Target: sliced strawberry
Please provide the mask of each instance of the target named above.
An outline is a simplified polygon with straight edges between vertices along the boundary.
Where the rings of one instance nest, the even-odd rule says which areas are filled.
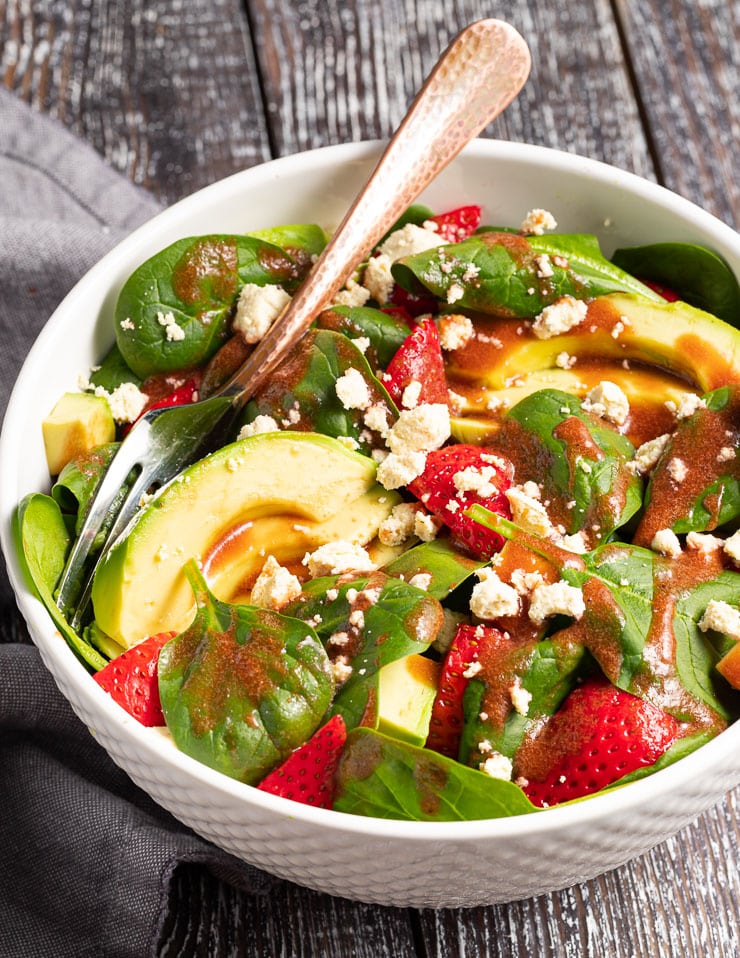
[[[423,289],[419,283],[420,292],[416,293],[409,292],[399,285],[394,284],[390,297],[390,302],[394,305],[404,309],[410,316],[415,318],[426,314],[435,313],[437,309],[437,301],[431,294]]]
[[[382,307],[380,311],[394,318],[399,320],[409,327],[410,330],[415,327],[415,320],[405,307],[401,306],[385,306],[387,307]]]
[[[469,238],[479,226],[481,221],[481,207],[476,205],[468,205],[430,218],[438,227],[438,235],[449,243],[455,243]]]
[[[157,665],[160,652],[163,646],[174,636],[174,632],[156,634],[124,652],[99,671],[93,675],[93,679],[123,708],[144,726],[163,726],[165,722],[160,702],[157,673]]]
[[[613,686],[604,679],[588,681],[574,690],[536,738],[517,768],[517,773],[529,781],[523,789],[534,804],[544,807],[597,792],[630,773],[653,764],[677,740],[679,727],[676,719],[658,707]]]
[[[513,468],[505,458],[478,446],[458,444],[430,452],[427,457],[424,472],[409,485],[409,489],[426,507],[452,530],[456,539],[474,555],[483,558],[489,558],[501,549],[505,541],[502,536],[464,515],[466,509],[475,504],[479,504],[505,518],[511,518],[510,506],[504,492],[510,487]],[[476,485],[476,475],[480,476],[480,492],[474,489],[462,490],[458,486]]]
[[[446,756],[457,759],[464,718],[463,709],[463,696],[469,680],[464,674],[477,661],[480,637],[475,626],[461,625],[457,629],[452,643],[443,662],[439,678],[437,695],[433,704],[426,747]]]
[[[161,408],[165,408],[188,404],[196,401],[199,387],[199,377],[191,377],[177,388],[157,401],[146,406],[145,411]]]
[[[643,283],[659,295],[665,300],[669,302],[674,302],[680,300],[681,297],[671,288],[650,280],[645,279],[641,279],[642,284]]]
[[[257,787],[261,790],[302,803],[328,809],[332,809],[335,787],[335,775],[346,739],[346,726],[342,715],[335,715],[304,744],[297,749],[276,769],[265,777]]]
[[[397,351],[388,366],[382,382],[396,405],[401,406],[404,390],[414,381],[418,381],[422,387],[417,399],[417,403],[448,403],[448,391],[439,336],[436,326],[430,317],[421,320]]]

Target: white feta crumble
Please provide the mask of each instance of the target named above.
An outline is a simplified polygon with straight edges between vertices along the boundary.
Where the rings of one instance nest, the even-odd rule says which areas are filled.
[[[488,620],[517,615],[519,608],[519,595],[513,587],[503,582],[491,567],[479,570],[476,574],[480,581],[473,588],[470,600],[470,608],[473,614],[482,620]]]
[[[371,398],[368,384],[360,372],[354,368],[349,368],[336,382],[335,387],[336,393],[344,408],[348,410],[355,409],[366,410],[371,404]]]
[[[446,351],[453,351],[464,347],[474,335],[474,327],[472,321],[469,317],[459,314],[447,314],[439,317],[436,323],[439,334],[441,348]]]
[[[521,596],[529,595],[537,585],[541,584],[544,580],[541,573],[537,571],[526,572],[524,569],[514,569],[510,575],[511,584]]]
[[[381,543],[388,546],[399,546],[414,534],[415,524],[415,519],[417,512],[416,504],[404,502],[394,506],[389,516],[381,522],[378,531],[378,537]]]
[[[542,235],[547,230],[554,230],[557,226],[557,222],[551,213],[544,209],[536,208],[529,211],[519,227],[519,231],[526,235]]]
[[[380,253],[385,255],[393,262],[402,258],[424,252],[430,249],[438,248],[448,244],[434,230],[409,223],[400,229],[393,232],[379,248]]]
[[[668,463],[667,468],[668,475],[675,484],[679,484],[684,481],[684,480],[688,474],[688,468],[685,462],[681,459],[677,457],[673,457]]]
[[[233,329],[241,334],[246,343],[251,344],[259,342],[290,302],[291,297],[281,286],[270,284],[262,286],[248,282],[241,290],[237,303],[233,324]]]
[[[300,595],[302,590],[300,580],[270,555],[264,564],[261,571],[252,588],[250,600],[252,604],[276,611]]]
[[[554,583],[543,583],[535,587],[530,597],[529,617],[531,621],[538,625],[551,615],[560,614],[580,619],[585,611],[585,604],[582,590],[561,580]]]
[[[241,427],[237,438],[240,440],[259,434],[278,431],[280,427],[273,417],[260,414],[251,422]]]
[[[554,272],[550,258],[548,254],[544,253],[533,258],[537,268],[537,276],[544,279],[551,278],[554,274]]]
[[[402,454],[406,452],[427,452],[440,448],[450,436],[450,424],[449,409],[446,404],[438,403],[433,404],[423,403],[413,409],[401,411],[397,420],[388,434],[387,444],[392,453]]]
[[[604,380],[590,390],[582,402],[583,409],[618,425],[623,425],[626,421],[630,412],[629,402],[623,390],[616,384],[608,380]]]
[[[665,528],[656,532],[651,543],[651,548],[655,551],[669,558],[677,558],[682,552],[681,544],[676,535],[672,530]]]
[[[441,520],[434,516],[417,509],[414,516],[414,533],[422,542],[429,542],[434,540],[443,524]]]
[[[376,566],[367,551],[362,547],[345,540],[335,540],[321,546],[313,552],[304,556],[303,565],[307,566],[310,576],[315,578],[326,575],[337,575],[347,572],[370,572],[375,570]]]
[[[720,632],[735,640],[740,642],[740,610],[724,601],[710,600],[702,618],[698,624],[700,629],[705,632],[709,630]]]
[[[722,463],[730,461],[736,458],[737,454],[736,449],[731,446],[723,446],[719,451],[716,457],[717,463]]]
[[[662,455],[671,437],[669,433],[666,433],[648,441],[639,446],[636,451],[634,459],[628,464],[635,471],[644,475],[650,473]]]
[[[409,585],[423,591],[428,591],[432,581],[432,575],[429,573],[424,573],[420,572],[412,576],[408,581]]]
[[[340,290],[334,297],[334,305],[342,305],[350,307],[362,307],[369,300],[371,295],[369,290],[365,287],[356,282],[353,278],[350,278],[345,285],[344,289]]]
[[[577,363],[577,357],[571,355],[566,351],[562,351],[556,356],[555,363],[557,367],[564,369],[570,369]]]
[[[473,492],[483,498],[495,496],[499,488],[491,480],[497,477],[497,470],[492,466],[485,466],[479,467],[469,466],[453,474],[453,482],[459,493]]]
[[[739,530],[725,540],[723,547],[724,552],[736,565],[740,565],[740,530]]]
[[[121,329],[131,331],[135,330],[135,325],[131,319],[127,317],[119,323]]]
[[[548,339],[566,333],[583,321],[587,314],[587,304],[569,295],[565,295],[549,306],[545,307],[535,319],[531,328],[538,339]]]
[[[538,499],[531,495],[531,491],[524,486],[514,485],[505,490],[505,495],[509,502],[511,508],[513,521],[527,531],[543,537],[549,537],[553,531],[552,524],[545,507]]]
[[[418,405],[422,387],[421,382],[412,379],[403,391],[401,399],[401,406],[407,409],[413,409]]]
[[[107,399],[113,419],[120,424],[134,422],[140,415],[149,401],[149,397],[144,393],[132,382],[127,382],[120,385],[110,393],[101,386],[95,387],[93,391],[95,395]]]
[[[691,417],[698,409],[707,407],[704,399],[698,395],[693,393],[684,393],[677,404],[672,401],[665,402],[666,407],[675,415],[677,422]]]
[[[377,480],[385,489],[392,490],[407,485],[423,473],[426,462],[426,452],[420,451],[407,450],[402,452],[391,452],[380,462],[377,472]]]
[[[724,540],[716,536],[709,534],[704,534],[692,531],[687,534],[686,541],[687,548],[693,551],[696,551],[706,556],[717,552],[724,544]]]
[[[523,687],[520,676],[517,676],[512,684],[509,688],[509,692],[512,704],[514,708],[520,715],[525,716],[528,714],[529,708],[532,698],[532,693]]]
[[[465,288],[460,282],[452,282],[448,288],[446,296],[446,301],[450,306],[462,299],[465,294]]]
[[[341,656],[331,662],[331,669],[335,680],[337,684],[344,684],[351,676],[353,670],[346,657]]]
[[[562,535],[558,541],[558,545],[567,551],[577,554],[584,554],[589,550],[584,536],[584,532],[581,530],[573,534],[567,535]]]
[[[364,285],[368,290],[372,299],[381,305],[389,302],[394,285],[394,281],[391,271],[392,261],[388,255],[382,253],[369,259],[364,272],[363,279]]]
[[[513,764],[511,760],[499,752],[495,750],[479,767],[481,771],[494,778],[510,781],[513,773]]]

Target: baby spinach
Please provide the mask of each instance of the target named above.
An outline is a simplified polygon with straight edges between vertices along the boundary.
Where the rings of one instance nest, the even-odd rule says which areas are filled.
[[[715,252],[694,244],[675,242],[667,242],[617,249],[612,256],[612,262],[617,266],[636,276],[662,284],[674,290],[685,302],[711,313],[736,327],[740,327],[740,286],[736,277],[726,262]]]
[[[318,316],[316,324],[319,328],[330,329],[343,334],[351,339],[366,338],[371,341],[365,353],[367,360],[374,369],[386,367],[410,333],[409,326],[397,317],[369,307],[351,307],[336,305]]]
[[[318,256],[324,249],[328,241],[327,233],[319,226],[314,224],[290,224],[250,232],[245,235],[262,240],[274,246],[279,247],[295,261],[310,265],[313,257]]]
[[[89,667],[95,671],[102,669],[107,663],[107,659],[102,656],[71,629],[54,601],[54,590],[64,568],[72,537],[56,501],[50,497],[39,493],[33,493],[25,497],[20,504],[15,517],[17,534],[20,545],[19,552],[35,591],[49,613],[55,625],[75,654]]]
[[[117,344],[114,344],[108,352],[98,367],[92,371],[89,380],[92,387],[101,387],[111,394],[122,384],[130,382],[137,386],[141,386],[142,380],[131,369],[125,361]]]
[[[364,410],[356,408],[346,408],[337,394],[337,381],[349,370],[359,371],[366,383],[370,402],[379,404],[387,410],[387,422],[391,426],[397,415],[396,408],[386,391],[373,374],[363,354],[346,336],[327,330],[309,330],[299,344],[277,368],[249,405],[248,415],[251,420],[259,414],[272,416],[282,428],[300,431],[315,431],[331,437],[351,437],[363,451],[385,447],[384,441],[378,433],[367,428],[364,422]]]
[[[442,625],[443,613],[438,601],[426,593],[398,579],[376,572],[369,576],[320,577],[304,583],[302,595],[283,610],[285,614],[299,618],[313,625],[334,659],[345,658],[353,671],[338,691],[330,714],[342,714],[349,729],[359,724],[374,725],[377,721],[377,698],[378,672],[382,666],[411,654],[425,651],[433,641]],[[363,614],[358,625],[349,620],[352,613],[359,610]],[[343,643],[337,644],[331,637],[341,635]]]
[[[384,567],[384,571],[391,576],[402,578],[408,582],[415,574],[429,574],[431,578],[427,593],[437,599],[443,600],[456,588],[478,569],[484,566],[486,562],[466,556],[459,551],[445,538],[439,538],[429,542],[423,542],[407,550]]]
[[[153,256],[138,267],[125,283],[119,295],[115,311],[115,324],[118,347],[126,363],[140,377],[192,367],[206,361],[226,339],[233,307],[242,287],[249,283],[258,285],[281,284],[292,289],[305,270],[280,248],[255,237],[232,235],[212,235],[179,240]]]
[[[314,631],[305,622],[264,609],[221,602],[210,593],[194,559],[183,567],[195,595],[197,610],[192,626],[166,644],[159,660],[159,690],[166,722],[180,750],[205,764],[239,780],[253,785],[310,737],[318,727],[333,696],[334,683],[327,655]]]
[[[465,766],[434,752],[393,739],[367,728],[357,728],[349,733],[337,774],[337,791],[333,806],[335,810],[381,818],[420,821],[461,821],[497,818],[530,813],[537,811],[517,785]]]
[[[494,315],[527,318],[533,317],[564,294],[584,299],[616,291],[633,292],[656,301],[662,299],[633,277],[605,259],[595,237],[587,235],[555,235],[526,237],[506,232],[482,232],[462,242],[405,258],[392,266],[393,276],[400,285],[410,290],[419,282],[437,297],[459,308],[467,308]]]
[[[63,468],[52,488],[51,495],[59,505],[62,511],[74,517],[75,524],[74,531],[78,535],[86,517],[91,500],[120,445],[116,442],[103,445],[73,459]],[[127,492],[125,487],[120,491],[118,500],[114,500],[110,510],[114,517],[118,510],[118,505]]]

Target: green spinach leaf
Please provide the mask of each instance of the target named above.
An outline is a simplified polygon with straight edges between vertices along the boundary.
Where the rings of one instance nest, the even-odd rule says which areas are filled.
[[[365,352],[366,359],[374,369],[385,368],[409,335],[411,331],[406,323],[391,314],[384,313],[380,310],[367,307],[351,307],[336,305],[320,314],[316,324],[319,328],[330,329],[343,334],[351,339],[366,338],[370,340],[370,345]]]
[[[112,393],[122,384],[131,382],[138,387],[142,382],[141,378],[134,373],[125,361],[117,344],[114,344],[108,352],[97,369],[92,370],[89,380],[91,386],[104,388],[107,392]]]
[[[429,574],[431,578],[427,593],[437,599],[442,600],[479,569],[488,563],[462,554],[445,538],[439,538],[429,542],[423,542],[407,550],[384,567],[384,571],[390,576],[401,577],[408,582],[415,574]]]

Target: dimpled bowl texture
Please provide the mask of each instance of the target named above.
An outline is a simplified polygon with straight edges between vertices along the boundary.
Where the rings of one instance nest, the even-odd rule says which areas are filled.
[[[314,221],[333,229],[380,154],[377,142],[330,147],[274,161],[223,180],[176,204],[130,236],[96,265],[69,294],[48,322],[23,367],[9,405],[0,442],[0,501],[2,508],[2,543],[18,604],[46,665],[76,712],[113,759],[159,803],[201,835],[244,860],[316,890],[369,902],[403,906],[470,906],[514,900],[562,888],[612,869],[663,841],[717,801],[740,779],[740,723],[661,773],[587,801],[519,818],[453,823],[400,822],[347,815],[299,805],[234,781],[181,754],[161,730],[144,728],[111,701],[74,657],[24,580],[10,531],[14,506],[27,492],[49,489],[40,424],[58,397],[98,360],[113,340],[112,315],[117,293],[129,273],[147,257],[178,238],[201,233],[254,230],[282,223]],[[470,145],[421,198],[438,212],[468,203],[482,203],[485,223],[518,225],[530,208],[542,207],[554,213],[561,231],[597,233],[608,256],[617,246],[671,240],[699,242],[715,249],[740,273],[740,236],[690,203],[653,184],[597,162],[534,146],[479,140]]]

